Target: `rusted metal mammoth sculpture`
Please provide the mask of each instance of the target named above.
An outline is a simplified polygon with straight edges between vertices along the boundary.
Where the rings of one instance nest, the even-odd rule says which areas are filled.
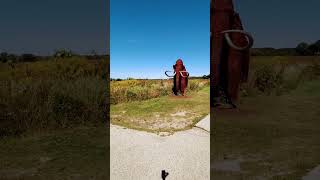
[[[253,44],[253,39],[251,35],[243,30],[243,28],[239,14],[235,12],[232,0],[211,0],[211,28],[210,47],[211,55],[210,59],[211,63],[211,76],[210,81],[212,87],[211,90],[211,106],[213,107],[220,106],[222,99],[234,108],[236,107],[235,102],[238,102],[240,87],[240,83],[247,81],[249,68],[249,50]]]
[[[174,94],[177,95],[179,94],[177,93],[181,93],[182,96],[185,96],[186,94],[186,89],[188,85],[188,81],[189,73],[187,72],[182,60],[180,59],[179,58],[176,62],[175,66],[174,64],[173,66],[174,72],[173,70],[173,75],[168,75],[169,72],[172,72],[170,71],[166,71],[165,74],[169,77],[173,77],[173,87],[172,89]]]

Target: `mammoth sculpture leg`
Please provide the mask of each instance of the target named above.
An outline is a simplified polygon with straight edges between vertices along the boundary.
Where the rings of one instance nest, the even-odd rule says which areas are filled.
[[[174,76],[173,81],[173,86],[172,90],[174,95],[178,95],[177,86],[176,80],[176,76]]]
[[[219,99],[221,87],[223,90],[225,83],[223,79],[226,79],[226,74],[227,66],[226,62],[222,62],[226,57],[228,49],[227,46],[223,45],[225,42],[223,35],[221,32],[230,29],[231,24],[230,20],[232,19],[230,17],[233,13],[233,5],[232,0],[213,0],[211,3],[211,47],[210,45],[211,53],[210,52],[211,60],[211,74],[210,83],[213,87],[211,93],[212,102],[215,102],[218,97]]]
[[[245,48],[242,49],[238,47],[244,47],[248,45],[250,46],[250,42],[248,42],[249,40],[245,36],[241,34],[236,31],[235,31],[230,35],[232,42],[237,46],[235,47],[231,47],[228,54],[228,79],[227,92],[230,98],[231,102],[235,103],[237,102],[239,98],[240,86],[241,82],[245,82],[247,80],[249,65],[249,50]],[[234,30],[243,30],[243,29],[239,15],[236,12],[233,17],[233,22],[232,29]],[[250,40],[251,42],[252,44],[252,40]]]
[[[181,75],[180,80],[181,78],[181,84],[180,89],[182,96],[185,96],[186,92],[186,89],[188,85],[188,78],[186,74],[185,76],[186,72],[182,72],[181,71],[180,77]],[[185,69],[183,70],[185,71]]]
[[[174,86],[173,87],[173,92],[175,95],[179,95],[178,94],[180,90],[180,75],[179,74],[175,74],[174,78],[173,79]]]

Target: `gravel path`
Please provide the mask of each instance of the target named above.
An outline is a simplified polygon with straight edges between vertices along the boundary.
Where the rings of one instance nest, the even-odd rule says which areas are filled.
[[[123,128],[115,125],[111,125],[110,130],[110,142],[111,172],[111,180],[161,180],[161,171],[164,170],[170,173],[165,180],[195,180],[210,180],[210,117],[208,116],[201,121],[192,129],[175,133],[172,135],[163,137],[155,134]]]

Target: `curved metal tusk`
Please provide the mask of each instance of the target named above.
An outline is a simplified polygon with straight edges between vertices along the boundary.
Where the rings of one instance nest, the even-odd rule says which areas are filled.
[[[168,77],[174,77],[176,73],[175,71],[173,76],[168,75],[167,72],[173,72],[171,71],[165,71],[165,75]]]
[[[220,33],[224,34],[224,36],[229,46],[237,50],[243,51],[241,50],[246,50],[252,47],[254,41],[252,35],[249,33],[242,30],[227,30]],[[242,47],[236,46],[232,41],[230,37],[229,33],[239,33],[244,34],[248,43],[246,46]]]
[[[189,77],[189,73],[186,71],[180,71],[180,75],[183,77]],[[184,76],[183,74],[184,72],[187,73],[187,76]]]

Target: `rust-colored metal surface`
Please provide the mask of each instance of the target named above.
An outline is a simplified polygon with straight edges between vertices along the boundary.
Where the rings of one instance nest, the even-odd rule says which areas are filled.
[[[174,94],[177,95],[179,94],[177,93],[181,93],[182,96],[185,96],[186,92],[186,90],[188,83],[188,79],[189,73],[187,72],[182,60],[180,59],[178,59],[173,67],[174,72],[173,81],[173,87],[172,89]],[[166,73],[170,71],[167,71],[165,74],[170,77],[170,76]]]
[[[226,98],[226,102],[230,104],[234,107],[239,98],[240,83],[247,80],[249,68],[249,50],[253,43],[253,39],[251,35],[243,30],[243,28],[239,14],[235,12],[232,0],[211,0],[211,17],[210,15],[211,26],[210,49],[211,53],[210,57],[211,65],[210,72],[211,70],[211,106],[215,106],[219,105],[218,98],[222,96]]]

